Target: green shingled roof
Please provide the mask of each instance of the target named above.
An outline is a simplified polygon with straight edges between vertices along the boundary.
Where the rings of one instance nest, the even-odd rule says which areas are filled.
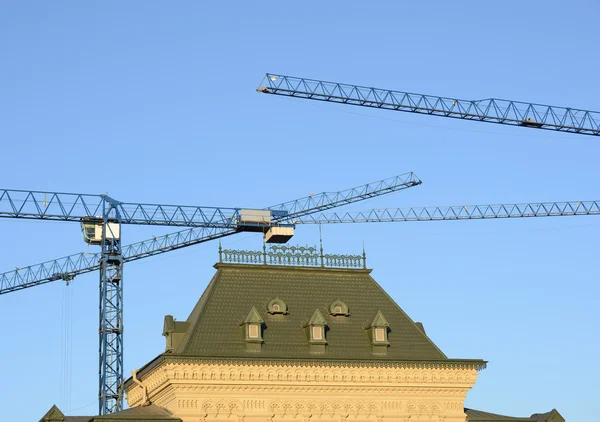
[[[150,404],[148,405],[138,406],[110,414],[99,416],[66,416],[54,405],[39,422],[181,422],[181,419],[173,416],[171,412],[164,408]]]
[[[467,420],[470,422],[513,422],[524,421],[531,422],[531,419],[528,417],[513,417],[496,414],[473,409],[465,409],[465,412],[468,418]]]
[[[446,357],[427,336],[384,291],[370,275],[370,270],[223,264],[216,264],[217,271],[187,320],[189,327],[186,335],[173,354],[202,357],[292,359],[389,360],[393,361],[408,360],[445,361]],[[263,320],[263,344],[260,353],[248,352],[240,325],[254,306]],[[304,327],[315,312],[315,308],[319,310],[327,324],[326,338],[328,344],[324,354],[316,356],[311,351]],[[380,311],[389,325],[388,339],[390,344],[386,354],[373,354],[371,341],[366,331]],[[266,309],[270,301],[278,297],[287,304],[289,314],[269,314]],[[330,316],[329,306],[337,300],[341,300],[348,306],[350,316]]]
[[[546,422],[565,422],[565,420],[556,409],[546,413],[540,414],[534,414],[529,417],[515,417],[507,416],[471,409],[464,408],[466,413],[468,422]]]
[[[181,422],[181,419],[173,416],[171,412],[164,408],[152,404],[146,405],[138,406],[114,413],[101,416],[94,417],[93,422],[120,422],[124,421],[139,422]]]

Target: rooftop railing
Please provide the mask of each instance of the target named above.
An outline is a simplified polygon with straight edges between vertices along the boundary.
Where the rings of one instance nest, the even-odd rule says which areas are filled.
[[[315,246],[284,246],[274,245],[267,248],[265,244],[262,251],[223,249],[219,244],[219,263],[226,263],[260,265],[285,266],[317,267],[328,268],[366,268],[366,254],[364,249],[362,255],[324,254],[322,247],[318,248]]]

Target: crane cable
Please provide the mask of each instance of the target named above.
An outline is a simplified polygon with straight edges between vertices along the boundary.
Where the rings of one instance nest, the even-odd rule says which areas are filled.
[[[71,409],[72,393],[72,356],[73,344],[72,340],[73,322],[73,290],[68,281],[62,291],[61,322],[61,342],[60,346],[61,350],[60,355],[61,362],[60,367],[60,401],[62,409]]]

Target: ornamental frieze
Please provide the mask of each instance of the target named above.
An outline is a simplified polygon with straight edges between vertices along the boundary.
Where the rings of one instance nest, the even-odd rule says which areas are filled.
[[[216,366],[191,368],[184,365],[169,365],[170,379],[178,381],[203,381],[214,382],[237,381],[248,382],[313,383],[343,383],[362,384],[366,383],[421,384],[465,384],[472,385],[475,381],[478,374],[476,370],[470,370],[448,369],[444,370],[428,369],[392,369],[384,370],[356,369],[352,370],[315,368],[274,368],[222,367]],[[152,382],[149,387],[163,383],[167,380],[162,376],[162,379]]]
[[[443,406],[439,401],[425,400],[418,400],[405,402],[399,401],[395,402],[394,411],[385,418],[386,408],[391,402],[378,402],[374,400],[275,400],[264,406],[264,400],[262,405],[258,405],[259,409],[251,409],[247,407],[248,401],[232,400],[204,400],[198,409],[201,420],[226,419],[241,420],[245,421],[251,417],[252,410],[259,410],[261,414],[267,415],[268,420],[289,419],[313,420],[326,419],[344,420],[351,419],[388,420],[390,415],[398,417],[405,416],[409,421],[421,416],[427,416],[426,420],[445,418]]]

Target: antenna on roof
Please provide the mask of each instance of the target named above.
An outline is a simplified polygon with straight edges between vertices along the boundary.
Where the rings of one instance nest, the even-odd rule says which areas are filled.
[[[321,252],[322,252],[323,248],[322,250],[323,243],[322,245],[322,226],[323,225],[319,224],[319,236]]]
[[[323,251],[322,232],[322,228],[320,223],[319,226],[319,231],[320,249],[320,255],[321,267],[324,267],[324,258]]]
[[[267,257],[266,240],[266,236],[263,236],[263,264],[266,265],[267,265]]]
[[[366,258],[365,243],[363,238],[363,251],[362,256],[363,264],[363,268],[367,269],[366,262]]]

